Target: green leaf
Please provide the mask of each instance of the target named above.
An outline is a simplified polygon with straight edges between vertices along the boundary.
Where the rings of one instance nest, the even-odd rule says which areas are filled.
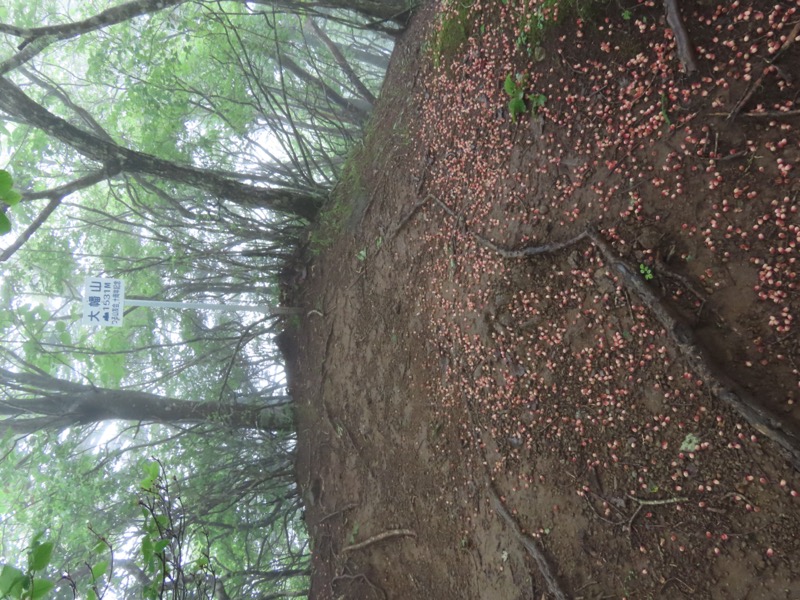
[[[160,465],[156,462],[149,462],[145,464],[144,469],[143,469],[146,475],[144,479],[140,483],[140,487],[146,490],[151,488],[159,476],[160,472]]]
[[[4,213],[0,212],[0,235],[4,235],[10,233],[12,229],[12,226],[10,221]]]
[[[155,543],[153,550],[155,554],[159,554],[163,553],[165,549],[169,546],[170,540],[168,539],[162,539]]]
[[[515,96],[518,91],[518,87],[516,82],[510,73],[506,78],[504,84],[504,89],[507,95],[511,96]]]
[[[513,121],[516,121],[517,116],[523,114],[527,111],[527,107],[524,101],[520,98],[512,98],[508,104],[508,109],[510,114]]]
[[[55,586],[53,582],[43,579],[34,579],[30,592],[30,600],[37,600],[46,596]]]
[[[93,549],[93,553],[99,554],[105,551],[108,547],[104,541],[100,539],[95,545]]]
[[[50,562],[52,551],[54,546],[53,542],[46,542],[33,547],[30,553],[29,560],[29,571],[37,571],[45,569]]]
[[[692,433],[688,433],[682,443],[680,449],[681,452],[691,452],[695,451],[696,447],[700,442],[700,440],[697,436]]]
[[[13,206],[18,204],[22,198],[21,194],[15,190],[11,189],[2,194],[2,199],[8,206]]]
[[[21,590],[21,583],[28,578],[22,571],[10,565],[3,565],[2,570],[0,573],[0,595],[11,595],[13,589],[19,586]]]
[[[153,548],[153,544],[152,540],[148,537],[144,537],[141,544],[141,550],[144,561],[146,565],[151,566],[154,554]]]
[[[12,189],[13,185],[13,179],[11,175],[8,171],[4,170],[0,170],[0,196],[4,195]]]
[[[528,97],[531,101],[531,105],[534,110],[544,106],[548,98],[543,94],[534,94]]]
[[[96,580],[105,574],[108,569],[109,565],[109,560],[103,560],[94,565],[91,569],[92,580]]]

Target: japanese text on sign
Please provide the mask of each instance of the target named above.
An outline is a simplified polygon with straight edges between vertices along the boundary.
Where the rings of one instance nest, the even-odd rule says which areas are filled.
[[[86,277],[83,303],[83,314],[82,323],[87,325],[104,326],[121,326],[123,321],[124,299],[124,284],[122,280],[118,279],[98,277]]]

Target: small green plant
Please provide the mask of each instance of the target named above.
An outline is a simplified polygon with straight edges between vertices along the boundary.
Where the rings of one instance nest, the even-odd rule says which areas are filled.
[[[356,256],[357,260],[361,261],[362,262],[366,260],[367,256],[367,252],[366,248],[363,248],[357,252]]]
[[[544,107],[547,100],[547,98],[544,94],[539,93],[535,94],[532,94],[527,97],[530,103],[531,109],[534,115],[538,114],[538,109]]]
[[[360,526],[358,522],[355,522],[353,527],[350,533],[348,540],[349,545],[352,545],[357,537],[359,533]]]
[[[517,74],[515,77],[510,74],[506,77],[504,84],[504,90],[509,97],[508,108],[512,121],[516,121],[517,117],[525,113],[529,110],[536,116],[538,109],[545,105],[547,98],[544,94],[526,94],[525,89],[527,78],[527,74]]]
[[[697,436],[692,433],[688,433],[682,443],[680,447],[680,452],[691,452],[695,451],[700,442],[700,440]]]
[[[43,532],[39,532],[33,539],[29,548],[27,558],[27,570],[23,571],[11,565],[3,564],[0,573],[0,597],[18,600],[36,600],[46,597],[55,585],[51,580],[36,577],[36,573],[45,570],[50,563],[54,544],[49,541],[42,542]]]
[[[622,16],[623,20],[629,21],[632,17],[632,12],[628,9],[624,9],[622,12]]]
[[[451,2],[446,2],[440,14],[440,24],[435,34],[430,46],[433,55],[434,67],[439,68],[441,64],[451,62],[466,42],[474,26],[472,19],[470,3],[455,0]]]
[[[332,204],[322,210],[319,218],[319,222],[311,234],[309,240],[310,250],[314,255],[318,255],[332,245],[334,240],[341,232],[352,212],[352,205],[345,202],[341,199],[336,199]]]
[[[652,269],[647,265],[642,262],[639,266],[640,272],[646,281],[654,280],[654,274]]]
[[[672,124],[667,111],[668,101],[666,94],[662,93],[660,97],[661,109],[661,114],[664,120],[668,126],[671,126]]]

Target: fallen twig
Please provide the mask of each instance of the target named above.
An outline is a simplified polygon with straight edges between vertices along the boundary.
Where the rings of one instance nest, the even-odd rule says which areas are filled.
[[[674,33],[677,49],[678,56],[686,73],[690,75],[698,70],[696,62],[694,50],[684,24],[677,4],[677,0],[664,0],[667,23]]]
[[[690,500],[686,497],[680,497],[664,499],[653,499],[649,500],[636,497],[629,494],[627,497],[639,504],[632,515],[625,524],[627,529],[630,531],[636,518],[644,506],[657,506],[687,502]]]
[[[747,112],[737,115],[744,118],[778,118],[800,116],[800,109],[796,110],[780,111]],[[729,114],[723,113],[711,113],[711,116],[729,116]]]
[[[393,537],[403,536],[416,537],[416,533],[407,529],[393,529],[376,535],[371,537],[365,541],[349,545],[343,548],[342,551],[344,553],[362,549],[368,546]]]

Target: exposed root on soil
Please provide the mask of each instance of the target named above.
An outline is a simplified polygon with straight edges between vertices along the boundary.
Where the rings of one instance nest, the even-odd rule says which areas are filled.
[[[751,82],[744,94],[734,106],[728,115],[728,119],[732,119],[736,117],[753,95],[760,87],[765,77],[776,68],[775,62],[794,42],[800,32],[800,20],[795,25],[784,43],[781,47],[769,61],[770,68],[764,69],[761,75],[755,81]],[[752,112],[748,116],[754,116]]]
[[[317,524],[318,525],[333,517],[353,509],[359,505],[355,503],[349,503],[342,508],[326,515],[319,520]]]
[[[495,510],[500,515],[510,528],[514,536],[525,548],[536,563],[538,568],[546,583],[548,590],[553,596],[559,600],[567,600],[567,596],[561,588],[556,578],[552,568],[548,560],[537,545],[534,539],[524,533],[521,528],[503,504],[487,475],[487,490]]]
[[[385,591],[380,587],[375,584],[363,573],[360,573],[355,575],[345,574],[338,575],[332,579],[331,584],[332,586],[339,581],[362,581],[369,585],[373,589],[380,593],[381,597],[386,598],[387,596]]]
[[[503,257],[511,259],[525,258],[542,254],[551,253],[564,249],[577,243],[587,238],[589,233],[583,232],[572,238],[562,242],[558,242],[534,246],[529,246],[516,250],[503,248],[476,233],[469,231],[468,233],[478,242]],[[455,212],[436,197],[430,196],[445,212],[457,219],[461,218]]]
[[[741,415],[758,431],[778,444],[785,452],[789,461],[796,470],[800,471],[800,442],[796,433],[788,431],[780,418],[761,406],[744,390],[726,376],[720,373],[696,340],[692,329],[672,314],[665,305],[646,284],[643,278],[612,250],[609,244],[595,231],[588,230],[588,236],[604,257],[609,266],[619,275],[626,288],[633,290],[666,330],[671,339],[690,367],[707,386],[714,395]]]
[[[800,472],[800,435],[792,430],[776,415],[762,406],[737,384],[719,370],[698,342],[691,328],[671,312],[662,300],[658,298],[639,273],[614,251],[608,242],[592,227],[568,240],[555,243],[529,246],[518,249],[506,249],[463,227],[465,231],[478,242],[505,258],[525,258],[559,251],[587,239],[600,251],[610,269],[618,275],[625,288],[635,293],[661,324],[680,353],[694,372],[717,398],[732,408],[758,431],[779,445],[794,468]],[[435,202],[449,215],[460,220],[460,216],[434,196]]]
[[[689,497],[678,497],[662,499],[642,499],[627,493],[626,497],[638,505],[632,514],[616,521],[611,520],[602,515],[595,507],[587,494],[585,494],[584,498],[590,508],[599,519],[613,526],[621,526],[628,531],[632,531],[633,524],[644,506],[659,506],[684,503],[689,501]],[[591,492],[606,503],[611,504],[606,498],[599,494]]]
[[[672,30],[676,41],[678,56],[686,73],[691,74],[698,70],[693,47],[687,32],[677,4],[677,0],[664,0],[667,23]]]
[[[365,541],[349,545],[342,549],[342,553],[344,553],[362,549],[371,545],[393,537],[407,536],[410,537],[416,537],[416,532],[406,529],[392,529],[371,537]]]
[[[431,199],[435,199],[432,195],[428,195],[423,199],[416,203],[412,208],[398,223],[387,236],[388,239],[394,238],[410,221],[423,206]]]

